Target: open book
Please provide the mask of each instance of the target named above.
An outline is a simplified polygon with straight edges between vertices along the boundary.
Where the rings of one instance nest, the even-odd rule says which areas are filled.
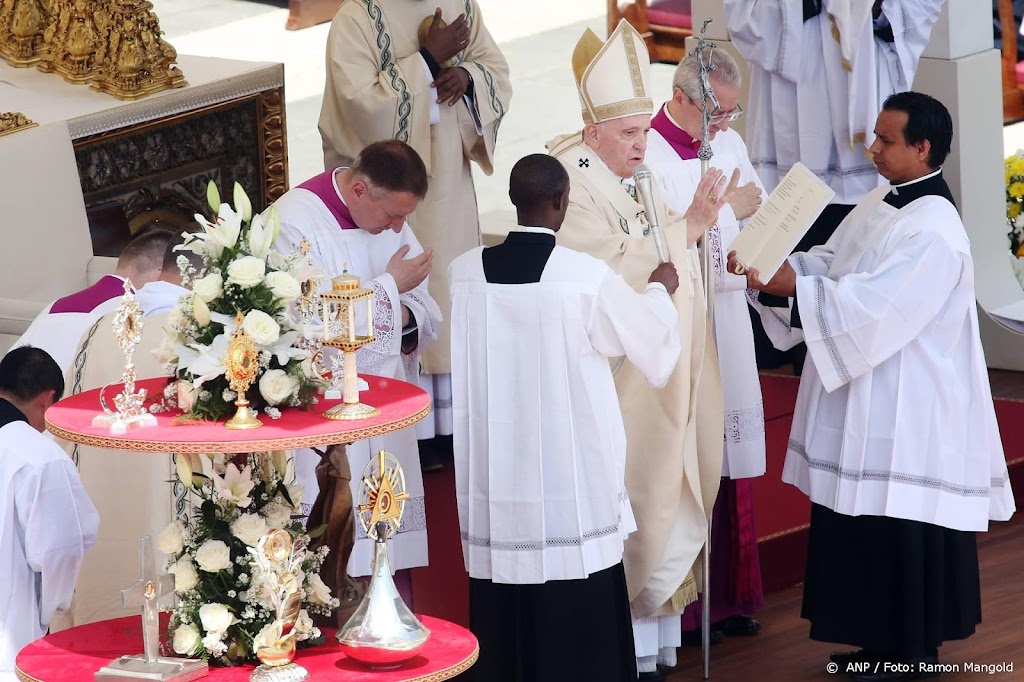
[[[747,270],[758,269],[761,282],[768,282],[834,196],[834,191],[805,166],[798,161],[748,221],[739,234],[728,247],[728,251],[736,251],[737,261]]]

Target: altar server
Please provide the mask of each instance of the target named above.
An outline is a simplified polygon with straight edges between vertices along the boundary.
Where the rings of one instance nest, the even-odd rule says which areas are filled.
[[[117,307],[119,297],[124,293],[123,284],[127,278],[136,289],[160,277],[164,253],[173,233],[167,230],[152,229],[138,236],[127,244],[118,259],[115,274],[103,276],[92,286],[55,301],[42,311],[12,348],[29,344],[47,351],[64,371],[71,366],[78,341],[96,320]]]
[[[174,462],[170,454],[132,452],[65,443],[65,449],[76,463],[85,489],[95,504],[102,522],[94,550],[84,559],[72,606],[53,620],[51,631],[134,614],[138,610],[122,606],[120,590],[138,577],[138,540],[146,534],[156,538],[175,517],[175,499],[172,486]],[[134,295],[143,312],[142,333],[133,358],[137,379],[167,376],[157,355],[165,341],[168,319],[179,298],[191,292],[184,288],[177,260],[182,256],[196,269],[202,269],[202,258],[189,251],[174,251],[175,245],[181,243],[180,233],[172,233],[166,243],[160,278],[141,287]],[[65,382],[71,395],[121,382],[127,360],[113,333],[114,311],[94,322],[75,346],[75,361],[65,374]],[[186,498],[182,489],[179,501],[184,505]]]
[[[392,138],[410,144],[424,161],[431,187],[408,220],[421,244],[434,252],[429,290],[446,319],[449,303],[445,272],[452,258],[481,243],[477,203],[471,167],[473,161],[486,175],[491,175],[499,127],[508,111],[512,94],[507,61],[488,31],[477,0],[368,0],[343,2],[333,20],[327,40],[327,76],[319,124],[327,170],[351,165],[357,154],[372,142]],[[415,428],[421,439],[451,435],[450,348],[448,323],[438,325],[436,342],[422,354],[422,384],[434,397],[432,414]],[[437,447],[424,448],[425,457]]]
[[[952,122],[946,107],[927,95],[909,92],[890,96],[878,117],[871,149],[877,168],[890,184],[873,191],[849,215],[825,245],[792,256],[769,282],[762,284],[756,271],[747,273],[748,285],[782,298],[783,308],[760,304],[766,330],[780,349],[805,339],[809,354],[799,389],[783,477],[810,497],[812,509],[802,615],[811,621],[810,638],[862,647],[862,651],[832,656],[843,667],[852,660],[910,663],[903,672],[877,667],[877,674],[858,674],[855,680],[910,679],[921,662],[934,662],[942,642],[970,637],[981,618],[976,532],[986,531],[990,520],[1008,520],[1015,509],[979,335],[970,244],[941,171],[952,138]]]
[[[628,442],[626,480],[639,530],[626,541],[624,564],[635,627],[640,676],[656,676],[658,662],[673,666],[680,637],[680,611],[697,597],[697,577],[691,572],[705,543],[707,522],[717,494],[721,472],[723,433],[722,400],[719,369],[706,318],[704,297],[695,242],[714,222],[724,202],[725,178],[715,169],[699,185],[685,217],[667,208],[655,183],[653,197],[669,254],[680,271],[680,288],[674,295],[684,354],[663,390],[654,391],[637,367],[627,362],[614,374]],[[649,58],[643,38],[623,20],[604,44],[589,28],[577,44],[572,60],[585,125],[583,131],[562,136],[548,143],[548,151],[564,165],[571,179],[568,211],[557,243],[602,259],[636,290],[642,290],[659,257],[642,204],[638,201],[631,174],[644,157],[653,106],[649,93]]]
[[[625,355],[652,388],[666,384],[681,353],[678,317],[670,296],[680,282],[673,264],[657,264],[641,295],[601,260],[554,244],[569,203],[569,177],[558,161],[546,155],[531,155],[520,160],[511,172],[509,196],[517,209],[519,225],[500,246],[474,249],[455,260],[448,271],[452,294],[454,433],[458,509],[466,568],[470,575],[470,626],[480,641],[480,659],[472,670],[474,679],[487,682],[585,679],[631,682],[637,678],[622,555],[625,536],[636,528],[625,487],[626,439],[609,359]]]
[[[45,428],[44,412],[63,395],[64,381],[60,367],[41,349],[25,346],[9,352],[0,363],[0,559],[4,568],[0,572],[0,680],[14,681],[15,656],[25,646],[45,634],[56,610],[69,607],[83,557],[95,541],[99,518],[80,481],[75,466],[57,444],[40,434]]]
[[[417,383],[420,354],[438,338],[442,314],[427,288],[433,253],[423,249],[405,220],[427,193],[427,172],[415,149],[394,139],[368,145],[349,168],[337,168],[314,177],[288,192],[275,202],[282,230],[275,246],[284,254],[306,250],[314,266],[332,278],[346,272],[359,277],[363,287],[374,290],[374,343],[359,350],[357,358],[359,372]],[[367,463],[382,448],[397,456],[404,469],[408,495],[402,526],[389,545],[390,564],[401,573],[395,578],[408,597],[412,585],[407,569],[427,564],[427,534],[423,487],[414,428],[409,428],[377,438],[361,441],[347,447],[348,460],[324,462],[314,477],[313,472],[319,458],[309,450],[297,452],[296,465],[304,491],[304,504],[316,500],[327,503],[338,478],[350,480],[352,494],[358,501],[361,475]],[[346,567],[350,576],[370,576],[374,542],[358,527],[354,549]],[[331,555],[339,559],[344,554],[333,547],[327,561],[337,572],[321,571],[328,585],[337,589],[345,579],[345,566],[332,563]],[[330,280],[322,283],[322,289],[330,289]]]
[[[709,138],[715,167],[732,176],[718,221],[706,234],[713,259],[715,292],[713,332],[721,370],[725,417],[725,430],[722,484],[714,509],[711,566],[711,595],[712,641],[724,635],[748,635],[757,632],[761,623],[748,616],[762,607],[763,595],[754,522],[751,479],[766,473],[764,414],[744,277],[726,272],[725,248],[737,237],[743,224],[760,206],[763,188],[750,163],[745,143],[728,125],[743,113],[738,104],[741,76],[737,63],[727,52],[717,49],[703,53],[711,65],[710,84],[719,103],[709,122]],[[691,53],[679,64],[674,75],[672,96],[653,118],[646,156],[670,208],[684,212],[693,200],[701,175],[701,162],[696,158],[702,139],[703,112],[701,106],[700,61]],[[700,643],[701,610],[699,601],[687,608],[684,617],[684,641],[695,645]]]

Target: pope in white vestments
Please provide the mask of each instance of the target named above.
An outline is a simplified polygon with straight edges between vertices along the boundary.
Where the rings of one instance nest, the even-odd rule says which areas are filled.
[[[763,597],[750,479],[766,473],[764,412],[744,277],[726,271],[726,249],[760,205],[763,187],[750,162],[744,142],[728,124],[742,114],[738,104],[741,76],[735,60],[723,49],[710,52],[712,69],[709,81],[718,101],[718,110],[713,112],[708,126],[713,165],[732,177],[726,193],[727,202],[707,236],[713,260],[715,289],[713,333],[721,370],[725,420],[723,479],[712,520],[711,595],[712,637],[754,634],[761,624],[750,616],[762,607]],[[678,65],[673,81],[673,94],[654,117],[645,156],[670,208],[683,213],[690,205],[701,177],[701,161],[697,158],[702,132],[700,68],[697,56],[690,54]],[[687,608],[683,624],[688,642],[699,642],[700,602]]]
[[[420,352],[436,340],[441,322],[440,311],[427,289],[431,252],[425,252],[405,220],[426,189],[426,174],[416,152],[402,142],[390,140],[371,145],[359,155],[352,168],[339,168],[317,176],[284,194],[275,204],[282,228],[275,247],[284,254],[305,250],[313,265],[331,278],[346,272],[359,277],[362,287],[374,290],[374,326],[375,342],[359,350],[357,357],[359,372],[417,383]],[[427,533],[423,487],[414,428],[409,428],[383,436],[347,446],[353,497],[358,500],[363,468],[381,448],[398,457],[404,471],[408,495],[400,531],[388,544],[392,568],[400,570],[427,565]],[[374,544],[360,527],[347,568],[350,576],[369,576],[371,571]],[[304,488],[303,502],[307,505],[317,498],[319,488],[313,471],[319,458],[309,450],[296,452],[297,475]],[[402,572],[399,585],[407,585],[408,575]]]
[[[470,674],[481,682],[554,682],[570,679],[630,682],[636,679],[636,665],[622,557],[624,540],[636,528],[625,484],[626,437],[609,359],[626,356],[653,388],[667,383],[681,352],[677,312],[668,293],[679,285],[673,265],[659,264],[641,295],[601,260],[554,244],[568,205],[569,177],[558,161],[546,155],[530,155],[512,169],[509,192],[521,222],[501,245],[473,250],[454,260],[449,270],[452,304],[456,488],[464,558],[470,578],[470,626],[480,641],[480,658]]]
[[[453,258],[481,243],[478,209],[471,166],[473,162],[486,174],[491,175],[499,128],[510,106],[512,92],[507,61],[487,30],[478,0],[345,0],[333,19],[327,41],[327,77],[319,123],[327,171],[351,164],[358,153],[372,142],[393,138],[410,144],[425,162],[431,188],[408,220],[422,245],[435,253],[428,290],[446,318],[449,304],[445,269]],[[433,395],[433,413],[416,426],[420,439],[451,435],[450,347],[447,321],[437,326],[438,339],[420,355],[424,373],[420,384]]]
[[[811,621],[811,638],[863,647],[860,651],[832,655],[841,666],[860,661],[907,664],[913,674],[918,663],[935,663],[942,642],[969,637],[982,617],[975,532],[986,531],[990,520],[1006,520],[1016,511],[993,405],[979,332],[970,244],[939,167],[950,149],[952,121],[944,106],[927,95],[907,91],[888,98],[878,119],[871,149],[881,174],[893,184],[873,190],[851,213],[825,245],[792,256],[766,285],[751,271],[747,283],[783,300],[760,297],[765,328],[779,348],[805,339],[809,357],[801,380],[783,477],[810,497],[812,510],[802,616]],[[888,670],[886,677],[863,672],[855,680],[911,679]]]
[[[666,207],[656,182],[652,194],[670,259],[679,267],[680,285],[674,296],[684,354],[665,387],[654,391],[637,368],[627,361],[614,374],[627,436],[626,484],[639,530],[626,540],[624,565],[635,624],[639,674],[655,674],[657,662],[672,666],[680,637],[680,612],[697,597],[697,569],[720,480],[723,436],[721,381],[709,327],[695,242],[714,222],[724,202],[725,178],[715,169],[700,184],[691,208],[684,217]],[[571,181],[568,213],[557,237],[558,244],[602,259],[638,291],[645,287],[648,275],[659,262],[655,240],[633,184],[633,169],[643,160],[653,106],[649,93],[649,58],[643,38],[624,20],[604,43],[589,29],[577,44],[572,59],[585,126],[582,132],[561,136],[548,143],[547,150],[565,166]]]
[[[61,370],[43,350],[26,346],[9,352],[0,363],[0,559],[4,563],[0,575],[0,681],[15,682],[15,659],[20,649],[45,634],[56,611],[69,607],[83,557],[96,540],[99,518],[81,483],[74,464],[54,441],[43,436],[45,410],[62,396],[64,385]]]

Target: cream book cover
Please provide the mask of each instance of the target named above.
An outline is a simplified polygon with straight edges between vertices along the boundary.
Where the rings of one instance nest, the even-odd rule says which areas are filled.
[[[798,161],[767,198],[728,247],[728,251],[736,251],[737,260],[746,270],[757,269],[762,282],[768,282],[834,196],[834,190]]]

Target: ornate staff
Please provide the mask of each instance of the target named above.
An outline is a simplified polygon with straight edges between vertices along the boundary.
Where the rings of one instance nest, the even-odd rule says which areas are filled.
[[[712,112],[718,110],[720,105],[710,83],[710,74],[714,69],[712,58],[716,46],[712,43],[709,49],[705,40],[706,29],[713,20],[709,18],[704,21],[695,49],[691,54],[697,57],[699,65],[700,96],[702,112],[702,136],[698,156],[701,163],[701,178],[707,174],[713,154],[709,140],[709,129]],[[702,658],[704,679],[710,678],[710,621],[711,617],[710,586],[711,518],[709,518],[706,534],[706,541],[703,559],[702,592]],[[709,327],[713,324],[714,314],[714,263],[708,237],[706,233],[700,245],[703,282],[706,301],[706,311],[707,323]]]

